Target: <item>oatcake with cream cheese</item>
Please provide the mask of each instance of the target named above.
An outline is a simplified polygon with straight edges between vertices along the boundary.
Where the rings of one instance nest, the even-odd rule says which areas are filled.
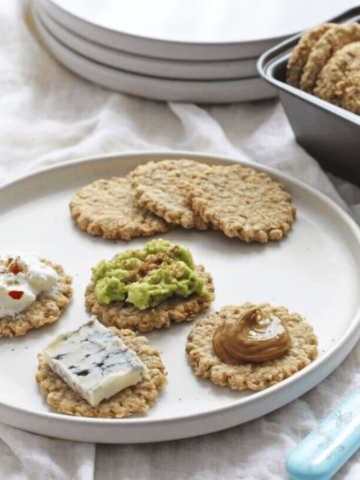
[[[53,323],[57,321],[62,313],[68,305],[73,294],[73,290],[71,286],[72,282],[72,277],[66,274],[61,266],[53,263],[45,259],[40,259],[45,265],[49,266],[55,270],[58,276],[55,286],[48,292],[44,292],[39,294],[34,302],[28,307],[12,316],[8,315],[0,318],[0,337],[8,337],[24,335],[28,330],[41,327],[44,325]]]

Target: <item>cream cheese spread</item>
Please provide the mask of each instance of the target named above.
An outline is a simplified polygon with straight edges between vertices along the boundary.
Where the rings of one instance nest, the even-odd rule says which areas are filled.
[[[58,276],[55,270],[41,261],[39,257],[33,254],[18,252],[14,252],[6,255],[0,256],[0,318],[7,316],[13,317],[18,313],[30,306],[35,301],[37,296],[41,293],[52,289],[57,282]]]
[[[147,372],[147,368],[133,350],[126,346],[123,341],[100,323],[93,315],[89,322],[83,325],[77,330],[62,335],[46,347],[43,353],[44,360],[69,386],[72,390],[76,392],[89,403],[92,407],[96,407],[103,399],[107,399],[127,387],[138,383]]]

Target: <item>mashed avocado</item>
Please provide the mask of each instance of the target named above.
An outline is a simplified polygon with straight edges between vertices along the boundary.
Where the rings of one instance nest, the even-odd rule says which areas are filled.
[[[186,248],[161,239],[155,240],[148,243],[140,250],[127,250],[111,262],[102,261],[92,270],[96,282],[95,295],[99,302],[103,304],[108,304],[112,301],[126,301],[131,303],[140,310],[156,306],[161,302],[174,294],[186,297],[196,292],[207,298],[213,297],[205,288],[205,281],[194,271],[195,267],[190,251]]]

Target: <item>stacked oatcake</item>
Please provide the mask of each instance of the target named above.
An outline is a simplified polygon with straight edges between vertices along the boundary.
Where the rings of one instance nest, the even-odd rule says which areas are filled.
[[[345,25],[329,24],[323,24],[310,30],[303,35],[293,51],[288,63],[287,78],[287,83],[304,91],[312,94],[335,105],[339,106],[356,114],[360,114],[360,24],[354,22]]]
[[[74,196],[70,204],[71,215],[80,227],[93,235],[128,240],[137,236],[146,236],[164,232],[179,225],[187,229],[194,228],[205,230],[209,228],[220,229],[229,237],[237,237],[247,242],[256,241],[264,243],[270,240],[279,240],[289,231],[293,223],[296,210],[291,201],[291,197],[285,190],[283,185],[272,180],[267,174],[239,165],[208,165],[185,159],[146,163],[138,167],[123,179],[115,177],[109,180],[99,180],[79,190]]]

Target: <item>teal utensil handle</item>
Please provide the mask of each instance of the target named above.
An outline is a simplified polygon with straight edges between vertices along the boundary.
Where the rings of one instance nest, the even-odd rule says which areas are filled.
[[[358,389],[321,423],[318,427],[302,440],[288,456],[286,460],[286,469],[288,473],[293,480],[327,480],[332,477],[358,448],[360,445],[360,389]]]

